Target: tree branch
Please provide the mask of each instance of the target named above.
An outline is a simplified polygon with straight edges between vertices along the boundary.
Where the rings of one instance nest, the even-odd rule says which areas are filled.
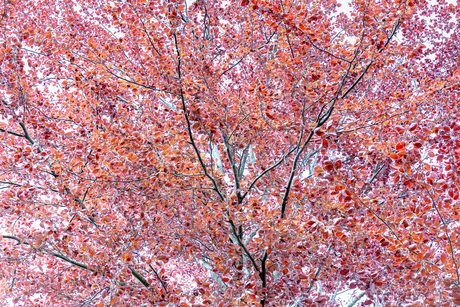
[[[152,264],[148,264],[151,269],[154,273],[155,275],[162,285],[162,286],[165,291],[165,293],[168,293],[168,291],[165,284],[158,274],[156,270],[150,265]]]
[[[145,278],[137,271],[132,267],[130,265],[129,269],[131,270],[133,276],[137,278],[144,286],[148,288],[149,287],[151,286]]]
[[[69,258],[63,255],[52,252],[45,252],[48,254],[56,257],[61,259],[78,267],[85,269],[89,271],[94,272],[94,270],[88,268],[88,267],[86,264],[80,263]]]
[[[211,181],[213,183],[214,189],[219,196],[222,202],[225,199],[218,187],[217,181],[208,173],[206,166],[202,158],[199,150],[194,140],[192,132],[191,127],[190,121],[187,113],[187,109],[185,104],[185,100],[182,87],[180,89],[180,97],[184,114],[186,121],[187,125],[187,129],[190,140],[190,144],[191,144],[196,154],[200,164],[205,174]],[[176,51],[178,59],[177,70],[178,70],[178,74],[179,80],[181,77],[180,67],[181,63],[181,57],[178,46],[176,33],[174,33]]]
[[[248,251],[246,247],[241,240],[237,233],[236,228],[232,220],[227,221],[230,223],[233,234],[237,240],[239,246],[242,247],[248,257],[251,261],[256,271],[260,274],[261,272],[254,258],[250,252]]]
[[[21,134],[11,131],[0,128],[0,132],[5,132],[15,136],[24,138],[25,136]]]
[[[7,239],[11,239],[16,241],[18,242],[14,245],[18,245],[23,244],[29,245],[30,244],[25,241],[21,241],[21,239],[15,236],[7,235],[2,235],[2,238]]]
[[[242,195],[242,199],[244,199],[251,190],[255,183],[267,173],[279,166],[290,154],[296,150],[296,147],[293,147],[292,149],[287,152],[284,156],[271,166],[265,170],[254,179],[250,185],[247,191]]]

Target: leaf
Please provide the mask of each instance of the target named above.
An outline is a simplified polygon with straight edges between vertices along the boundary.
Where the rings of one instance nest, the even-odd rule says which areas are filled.
[[[318,136],[323,136],[325,133],[325,131],[321,129],[317,129],[319,130],[315,130],[315,134]]]
[[[396,150],[400,151],[402,149],[406,146],[406,143],[405,142],[401,142],[397,144],[396,143],[396,147],[395,145]]]
[[[447,264],[447,257],[445,253],[444,253],[442,254],[441,255],[441,263],[445,265]]]

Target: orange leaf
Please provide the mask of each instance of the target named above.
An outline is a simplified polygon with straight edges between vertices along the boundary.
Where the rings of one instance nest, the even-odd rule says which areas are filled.
[[[397,144],[396,145],[395,147],[397,151],[398,149],[398,151],[405,147],[406,143],[405,142],[401,142]]]

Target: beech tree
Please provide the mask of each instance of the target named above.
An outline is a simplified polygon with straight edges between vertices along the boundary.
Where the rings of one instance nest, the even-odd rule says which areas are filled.
[[[341,1],[329,0],[149,0],[5,0],[0,9],[0,157],[0,222],[1,242],[0,291],[3,302],[16,306],[341,306],[338,293],[354,290],[347,306],[451,306],[460,304],[460,216],[459,197],[460,129],[459,4],[420,0],[351,0],[349,12],[340,11]]]

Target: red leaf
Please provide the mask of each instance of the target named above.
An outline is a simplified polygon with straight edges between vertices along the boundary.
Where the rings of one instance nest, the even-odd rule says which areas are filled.
[[[370,305],[374,303],[370,300],[367,300],[362,303],[367,306],[368,305]]]
[[[405,147],[406,143],[405,142],[401,142],[397,144],[396,145],[395,147],[397,151],[398,149],[398,151]]]
[[[325,131],[321,129],[317,129],[315,132],[316,135],[319,136],[323,136],[325,133]]]
[[[400,133],[401,135],[405,130],[406,129],[402,126],[399,126],[399,125],[395,127],[396,131]]]

